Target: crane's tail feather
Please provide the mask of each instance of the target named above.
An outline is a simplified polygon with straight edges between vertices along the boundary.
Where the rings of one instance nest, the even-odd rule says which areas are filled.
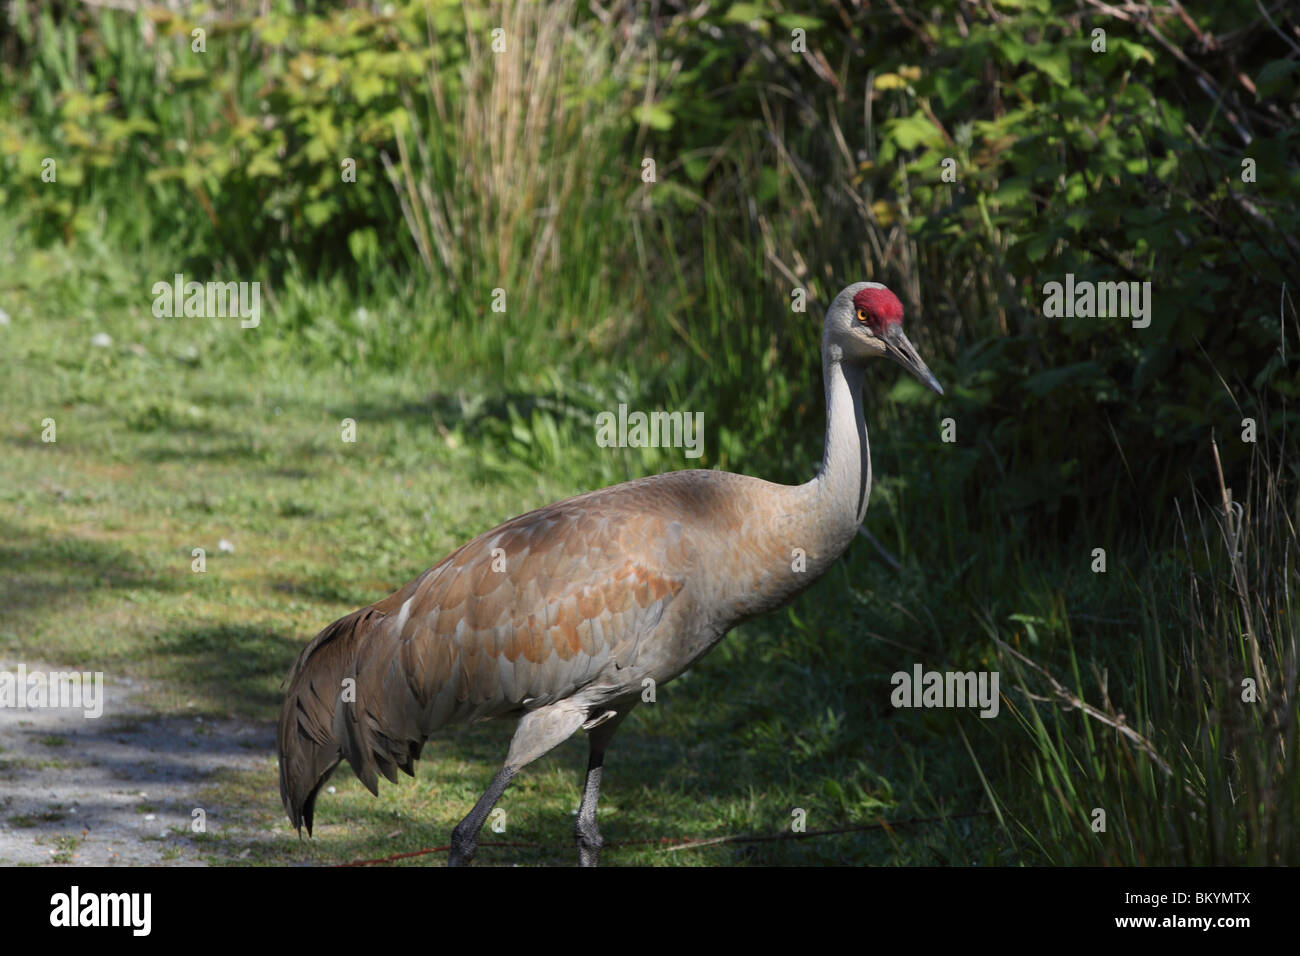
[[[347,759],[354,771],[372,793],[377,793],[377,771],[395,783],[397,768],[413,776],[413,761],[419,756],[423,740],[418,733],[418,708],[405,686],[392,686],[395,695],[369,696],[366,709],[357,708],[357,662],[364,648],[367,672],[378,663],[396,685],[405,684],[400,667],[391,667],[397,649],[395,641],[385,640],[378,625],[386,616],[374,607],[367,607],[337,620],[320,632],[301,652],[288,677],[286,696],[278,730],[280,787],[283,805],[294,827],[312,832],[315,802],[321,788],[343,759]],[[396,708],[373,705],[400,701]]]

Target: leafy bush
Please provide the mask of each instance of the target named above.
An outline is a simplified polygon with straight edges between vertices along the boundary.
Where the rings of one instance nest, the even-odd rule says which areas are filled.
[[[1297,426],[1297,349],[1282,350],[1282,325],[1296,321],[1282,284],[1296,288],[1297,208],[1295,56],[1283,35],[1289,19],[1273,30],[1253,4],[1239,0],[1184,19],[1171,10],[1125,20],[1077,4],[1033,0],[952,10],[913,4],[895,13],[834,5],[781,14],[747,4],[690,8],[664,26],[665,51],[690,86],[711,91],[707,96],[664,95],[661,151],[676,156],[714,227],[766,252],[760,275],[777,343],[804,321],[788,309],[790,288],[806,284],[823,303],[848,276],[885,280],[901,293],[925,346],[948,354],[960,443],[981,455],[974,474],[1007,476],[985,495],[990,507],[1046,518],[1058,535],[1090,525],[1116,532],[1156,519],[1185,474],[1206,477],[1199,451],[1209,433],[1239,436],[1245,416],[1276,437]],[[1152,324],[1140,330],[1121,319],[1044,317],[1044,286],[1069,274],[1080,280],[1151,282]],[[783,371],[809,388],[802,349],[778,359]],[[1234,474],[1249,455],[1249,444],[1224,442],[1225,466]],[[767,342],[741,343],[751,369]],[[682,303],[681,314],[708,317],[695,303]],[[797,28],[806,29],[804,52],[795,50]],[[691,329],[709,348],[708,329]]]

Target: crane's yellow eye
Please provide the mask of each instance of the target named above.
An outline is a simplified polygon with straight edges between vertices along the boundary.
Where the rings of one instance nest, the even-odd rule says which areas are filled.
[[[868,322],[868,317],[866,311],[862,309],[857,309],[857,319],[862,322]]]

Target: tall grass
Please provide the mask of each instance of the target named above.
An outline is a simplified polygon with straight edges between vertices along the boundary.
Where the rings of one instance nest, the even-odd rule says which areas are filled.
[[[537,345],[549,340],[572,344],[590,337],[616,339],[628,333],[637,287],[622,270],[629,264],[629,198],[639,184],[638,164],[620,148],[627,132],[629,73],[637,45],[575,23],[576,2],[551,3],[501,2],[465,13],[465,54],[457,70],[435,61],[427,70],[426,114],[406,96],[408,127],[397,139],[397,158],[382,157],[401,205],[404,222],[433,287],[445,295],[445,307],[480,352],[477,358],[503,362],[508,370],[534,364]],[[430,19],[430,48],[448,48],[439,42]]]
[[[1073,634],[1066,633],[1068,676],[1057,676],[1014,645],[1018,642],[988,625],[1005,665],[1017,676],[1017,715],[1033,749],[1022,758],[1011,743],[1003,752],[1006,777],[1027,771],[1037,787],[1038,803],[1019,806],[989,789],[994,804],[1016,821],[1008,824],[1053,862],[1135,865],[1293,864],[1300,860],[1300,842],[1293,831],[1300,802],[1300,770],[1297,766],[1297,665],[1300,660],[1300,566],[1299,501],[1288,498],[1288,464],[1277,450],[1257,452],[1245,492],[1238,501],[1222,483],[1180,515],[1179,544],[1124,584],[1139,607],[1138,621],[1125,646],[1112,649],[1113,669],[1075,652]]]

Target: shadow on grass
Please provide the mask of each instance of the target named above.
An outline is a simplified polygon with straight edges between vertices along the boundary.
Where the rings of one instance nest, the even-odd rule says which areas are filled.
[[[145,588],[161,591],[173,590],[171,584],[148,570],[130,551],[113,544],[65,534],[52,534],[0,518],[0,608],[4,613],[5,624],[15,626],[28,614],[48,614],[61,607],[85,605],[99,591],[131,590]]]
[[[146,644],[141,644],[134,656],[150,658],[149,665],[161,675],[199,693],[216,709],[272,722],[278,713],[282,697],[281,683],[303,643],[303,639],[263,626],[217,622],[205,622],[163,631]]]
[[[233,463],[266,462],[274,452],[265,447],[253,444],[242,438],[222,444],[211,443],[200,446],[188,445],[161,444],[139,449],[133,453],[133,458],[141,462],[156,463],[181,462],[192,463]]]
[[[399,581],[394,580],[391,586],[377,590],[359,583],[354,579],[345,579],[332,575],[325,576],[307,575],[282,576],[269,582],[269,586],[274,590],[319,603],[344,605],[354,609],[358,609],[381,599],[399,588],[408,580],[423,572],[421,569]],[[331,622],[323,617],[319,625],[323,627]],[[429,567],[436,562],[430,560]]]
[[[492,433],[510,422],[510,407],[526,420],[534,410],[542,409],[561,417],[572,415],[591,417],[616,400],[611,396],[607,402],[599,402],[591,397],[573,393],[561,395],[519,392],[485,394],[481,392],[457,394],[434,392],[422,401],[391,401],[359,399],[331,409],[332,416],[379,421],[400,421],[416,426],[440,425],[449,428],[463,427],[470,438]]]

